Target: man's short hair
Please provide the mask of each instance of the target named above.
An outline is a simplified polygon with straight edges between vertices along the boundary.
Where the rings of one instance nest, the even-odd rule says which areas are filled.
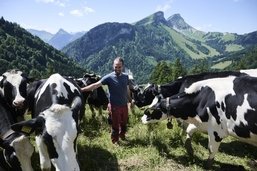
[[[118,61],[122,63],[123,66],[124,64],[124,59],[120,57],[116,57],[114,60],[114,61]]]

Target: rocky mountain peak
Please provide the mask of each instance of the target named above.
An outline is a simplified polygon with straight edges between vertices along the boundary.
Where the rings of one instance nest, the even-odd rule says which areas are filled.
[[[166,24],[167,22],[165,18],[164,17],[164,13],[161,11],[154,13],[153,16],[153,21],[156,23],[162,23]]]
[[[194,28],[192,27],[185,22],[183,18],[182,18],[180,14],[175,14],[171,16],[167,19],[167,21],[169,26],[176,30],[189,30]]]
[[[140,25],[155,24],[167,24],[167,22],[165,18],[164,17],[164,13],[161,11],[159,11],[155,13],[137,22],[136,25]]]

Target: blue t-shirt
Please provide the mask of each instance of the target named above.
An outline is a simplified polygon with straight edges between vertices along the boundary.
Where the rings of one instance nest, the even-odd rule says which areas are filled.
[[[129,83],[129,79],[127,74],[123,73],[117,76],[114,71],[111,73],[105,76],[101,79],[101,83],[108,86],[110,98],[110,103],[113,105],[118,106],[122,106],[127,105],[128,101],[128,97],[127,86]]]

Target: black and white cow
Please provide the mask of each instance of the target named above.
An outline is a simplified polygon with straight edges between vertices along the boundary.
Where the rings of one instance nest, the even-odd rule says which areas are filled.
[[[93,118],[95,115],[94,108],[99,110],[99,115],[103,116],[102,115],[102,109],[106,110],[109,102],[109,100],[105,91],[102,86],[101,86],[96,89],[92,91],[92,92],[87,99],[87,102],[93,115]],[[89,85],[98,81],[102,78],[101,77],[96,75],[94,76],[89,75],[85,74],[83,78],[85,81],[85,86]]]
[[[148,123],[155,122],[172,117],[180,119],[193,124],[200,128],[207,131],[209,142],[208,146],[210,154],[208,160],[208,167],[212,164],[214,157],[217,152],[222,139],[230,135],[250,144],[257,146],[257,78],[246,75],[244,76],[231,76],[220,78],[212,78],[196,82],[192,84],[182,92],[167,98],[163,98],[160,96],[156,96],[149,108],[145,110],[142,120],[143,123]]]
[[[24,105],[26,94],[26,88],[28,81],[27,76],[22,72],[16,69],[5,72],[0,78],[0,146],[3,150],[4,160],[0,162],[0,167],[6,170],[25,170],[32,171],[31,161],[31,157],[34,149],[28,138],[24,134],[16,132],[11,129],[11,125],[17,122],[17,121],[24,120],[23,116],[25,111]]]
[[[84,98],[86,102],[89,106],[92,113],[92,117],[94,118],[96,116],[95,109],[99,111],[99,115],[102,116],[102,111],[103,109],[106,110],[109,102],[109,100],[105,91],[101,85],[100,87],[99,87],[91,92],[83,92]],[[88,73],[84,75],[83,78],[78,79],[74,79],[81,88],[96,82],[100,80],[101,77],[97,75]]]
[[[12,69],[7,71],[0,76],[0,96],[10,108],[9,110],[16,110],[16,112],[13,112],[15,121],[24,120],[23,116],[25,112],[25,100],[27,92],[26,89],[27,85],[30,80],[26,75],[26,74],[21,71],[16,69]]]
[[[229,76],[241,76],[246,75],[257,76],[257,71],[256,69],[253,69],[249,70],[242,70],[239,72],[232,71],[214,72],[208,72],[192,75],[185,76],[178,79],[170,83],[164,84],[163,85],[149,84],[142,92],[142,90],[135,93],[135,104],[140,107],[144,106],[149,105],[151,104],[156,95],[160,95],[164,98],[169,97],[171,96],[185,91],[186,87],[187,88],[195,82],[211,78],[221,78]],[[206,130],[198,125],[198,128],[197,126],[193,124],[189,124],[186,129],[187,137],[185,144],[187,149],[188,153],[192,154],[193,152],[191,145],[192,134],[198,130],[205,132]],[[172,127],[170,120],[169,121],[167,125],[168,126]]]
[[[176,80],[169,83],[164,84],[160,85],[154,84],[148,84],[143,90],[139,88],[137,89],[133,92],[134,96],[135,104],[139,107],[150,105],[155,97],[155,96],[161,94],[165,99],[165,97],[169,97],[176,94],[180,92],[183,92],[185,88],[189,87],[192,83],[206,79],[213,78],[217,78],[226,77],[230,75],[238,76],[245,75],[250,72],[248,71],[250,70],[244,70],[245,73],[239,72],[232,71],[214,72],[207,72],[193,75],[189,75],[179,78]],[[251,71],[252,74],[255,71]],[[256,72],[257,74],[257,69]]]
[[[42,170],[51,170],[51,161],[57,171],[76,171],[80,170],[76,157],[76,140],[78,133],[78,126],[79,120],[84,114],[84,100],[79,88],[73,80],[65,78],[58,74],[53,74],[48,79],[35,82],[31,84],[28,89],[28,101],[29,109],[31,110],[33,119],[12,125],[13,130],[22,132],[28,134],[35,132],[36,136],[36,142],[40,157],[40,165]]]
[[[155,96],[161,94],[165,99],[165,97],[169,97],[185,90],[185,88],[189,87],[192,83],[206,79],[213,78],[218,78],[230,76],[236,76],[249,75],[253,77],[257,77],[257,69],[246,69],[248,70],[232,71],[212,72],[206,72],[198,74],[193,75],[189,75],[179,78],[176,80],[169,83],[164,84],[160,85],[154,84],[149,84],[144,88],[143,89],[138,87],[139,88],[134,89],[133,93],[135,104],[139,107],[150,105],[155,97]]]
[[[31,165],[31,157],[33,153],[34,149],[33,145],[30,142],[29,138],[27,137],[23,134],[12,130],[11,127],[12,124],[16,123],[15,121],[14,114],[8,110],[8,107],[0,102],[0,146],[3,150],[4,161],[0,161],[0,167],[1,167],[6,170],[25,171],[32,171],[33,169]]]

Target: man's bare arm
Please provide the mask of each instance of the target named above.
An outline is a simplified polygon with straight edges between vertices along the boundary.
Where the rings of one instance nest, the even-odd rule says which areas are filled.
[[[102,86],[102,85],[101,81],[97,81],[99,82],[94,83],[82,88],[81,89],[82,92],[87,91],[93,91],[93,90],[98,88],[98,87]]]

